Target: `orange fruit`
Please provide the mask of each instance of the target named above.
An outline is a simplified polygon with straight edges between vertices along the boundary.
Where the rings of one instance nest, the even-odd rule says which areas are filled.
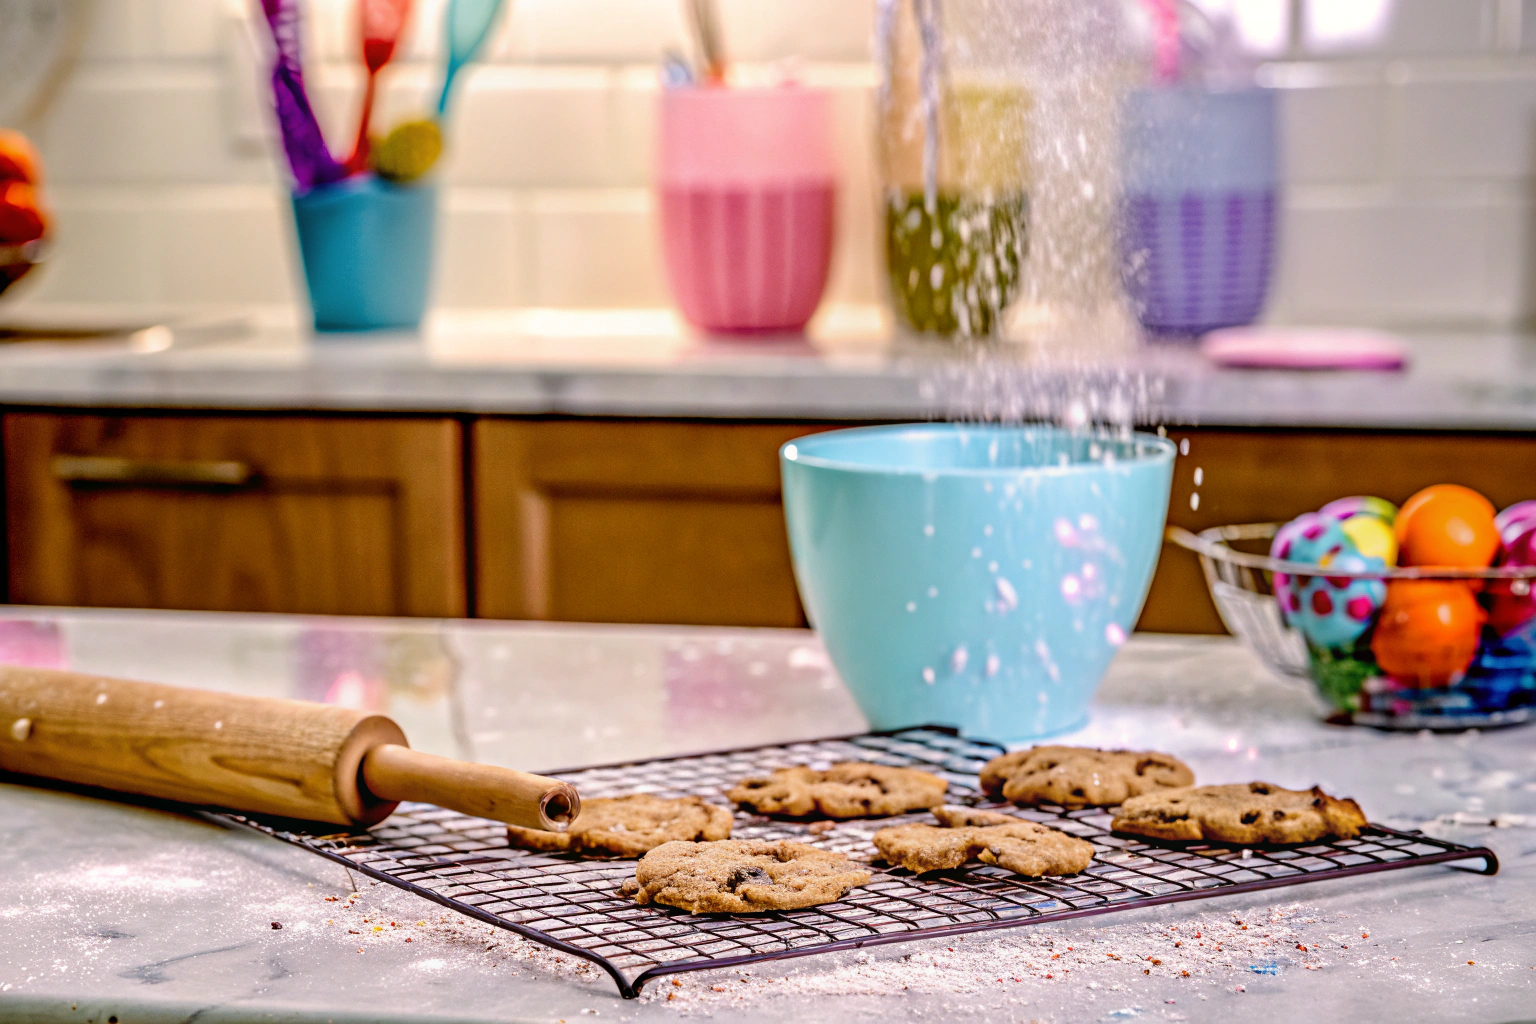
[[[0,128],[0,181],[19,180],[34,185],[41,183],[41,162],[35,149],[27,138],[16,131]]]
[[[47,231],[47,220],[38,205],[33,187],[22,181],[0,182],[0,244],[14,245],[42,237]]]
[[[1425,688],[1444,686],[1469,666],[1476,655],[1485,614],[1468,583],[1458,581],[1398,580],[1387,583],[1387,593],[1370,646],[1379,666],[1390,675]]]
[[[1404,503],[1397,516],[1395,529],[1399,545],[1398,564],[1404,566],[1483,567],[1490,566],[1499,548],[1500,536],[1494,520],[1495,510],[1491,502],[1476,491],[1455,484],[1441,484],[1422,489]]]

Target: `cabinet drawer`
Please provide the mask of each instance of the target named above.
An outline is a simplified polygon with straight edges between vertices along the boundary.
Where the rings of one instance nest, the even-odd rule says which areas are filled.
[[[452,420],[222,416],[94,416],[11,414],[4,420],[10,599],[17,603],[298,613],[452,616],[466,613],[460,427]]]
[[[478,613],[488,617],[614,622],[764,626],[804,626],[790,559],[781,503],[777,447],[820,428],[816,425],[665,422],[486,420],[474,426],[476,591]]]

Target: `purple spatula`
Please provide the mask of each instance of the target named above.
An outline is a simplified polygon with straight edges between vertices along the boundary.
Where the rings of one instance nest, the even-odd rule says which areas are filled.
[[[263,9],[275,45],[272,84],[279,125],[285,151],[298,191],[307,191],[317,185],[337,180],[347,175],[346,169],[331,156],[306,93],[303,81],[301,54],[300,16],[296,0],[262,0]]]

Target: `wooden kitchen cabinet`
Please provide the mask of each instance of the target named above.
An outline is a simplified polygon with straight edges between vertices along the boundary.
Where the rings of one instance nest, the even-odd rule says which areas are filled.
[[[486,617],[641,623],[794,626],[806,624],[793,576],[781,504],[777,450],[782,443],[826,427],[820,425],[638,421],[482,419],[472,426],[477,613]]]
[[[1188,454],[1177,459],[1168,521],[1194,531],[1218,525],[1287,520],[1345,495],[1375,495],[1399,504],[1422,487],[1437,483],[1457,483],[1482,492],[1500,509],[1518,500],[1536,497],[1536,437],[1525,435],[1257,429],[1196,429],[1169,433],[1175,441],[1189,441]],[[1139,627],[1143,631],[1224,633],[1195,554],[1166,544]],[[1192,508],[1192,495],[1199,493],[1198,508]],[[1194,484],[1196,470],[1200,471],[1201,485]]]
[[[235,611],[428,616],[467,615],[461,426],[454,419],[350,418],[231,415],[68,415],[17,413],[4,416],[9,598],[16,603]]]
[[[804,626],[784,531],[777,449],[785,442],[831,424],[593,419],[479,418],[465,426],[450,418],[143,414],[117,416],[16,413],[4,417],[10,601],[67,605],[513,618],[600,622]],[[1347,494],[1374,494],[1398,502],[1431,482],[1456,482],[1478,489],[1500,506],[1536,495],[1536,437],[1506,434],[1195,428],[1170,435],[1191,445],[1176,464],[1169,522],[1190,528],[1291,517]],[[1222,632],[1195,556],[1166,545],[1139,627],[1147,631]]]

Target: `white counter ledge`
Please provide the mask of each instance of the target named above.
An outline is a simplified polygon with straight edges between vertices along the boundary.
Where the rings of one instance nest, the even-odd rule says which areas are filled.
[[[938,344],[893,344],[868,310],[833,313],[806,339],[709,340],[691,337],[664,311],[522,311],[439,315],[422,334],[355,337],[314,342],[279,316],[183,315],[187,329],[144,336],[135,343],[0,344],[0,405],[28,407],[342,411],[815,420],[903,420],[972,413],[1006,395],[1052,388],[1040,382],[1002,385],[997,374],[969,372]],[[1177,425],[1519,431],[1536,428],[1536,344],[1517,334],[1410,338],[1413,365],[1402,373],[1217,371],[1186,346],[1165,346],[1122,360],[1109,372],[1136,384],[1143,419]],[[119,321],[154,323],[156,318],[124,312]],[[68,321],[66,314],[50,313],[45,322]]]
[[[945,940],[780,961],[653,982],[638,1001],[624,1002],[603,972],[357,875],[302,850],[159,806],[98,798],[13,777],[0,778],[0,1012],[5,1021],[436,1021],[668,1021],[689,1017],[739,1021],[1292,1021],[1297,1019],[1501,1021],[1530,1016],[1536,976],[1536,755],[1530,729],[1470,735],[1394,735],[1323,725],[1309,691],[1271,678],[1232,640],[1136,636],[1115,665],[1077,742],[1155,746],[1185,757],[1205,781],[1268,780],[1353,794],[1375,820],[1497,850],[1504,869],[1490,878],[1438,865]],[[418,747],[534,769],[857,732],[864,724],[809,633],[10,609],[0,609],[0,657],[252,693],[361,700],[395,715]],[[353,909],[340,909],[357,883],[363,888]]]

